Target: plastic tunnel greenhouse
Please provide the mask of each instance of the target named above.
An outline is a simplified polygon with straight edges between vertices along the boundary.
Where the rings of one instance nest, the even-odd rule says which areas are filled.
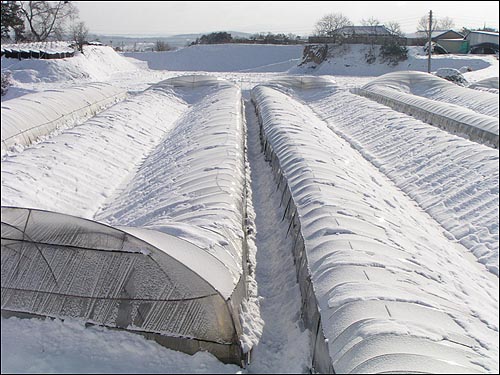
[[[68,209],[59,210],[57,197],[47,206],[37,206],[38,202],[21,201],[17,204],[2,203],[2,238],[1,242],[2,272],[2,314],[33,317],[74,318],[93,324],[135,332],[155,340],[163,346],[190,354],[204,349],[224,362],[244,365],[247,356],[242,346],[243,331],[240,319],[241,304],[246,297],[247,253],[245,242],[245,167],[241,93],[237,86],[209,76],[187,76],[170,79],[159,83],[146,91],[169,104],[168,99],[184,95],[191,105],[182,116],[162,119],[165,127],[169,130],[145,156],[141,163],[128,177],[127,183],[103,205],[104,209],[97,211],[92,203],[97,197],[91,194],[69,195]],[[78,211],[78,199],[87,204],[89,212]],[[79,156],[67,161],[78,171]],[[103,162],[96,167],[105,169],[112,162],[103,157]],[[43,186],[50,186],[51,180],[38,182]],[[171,96],[161,96],[159,92],[167,92]],[[54,137],[54,143],[61,142],[60,137]],[[74,189],[71,181],[66,188]],[[116,145],[106,145],[113,151]],[[106,179],[107,172],[98,175]]]
[[[1,138],[2,142],[1,146],[2,152],[17,144],[25,146],[29,145],[39,137],[44,136],[61,126],[71,125],[77,121],[84,120],[95,114],[100,110],[126,97],[126,91],[105,83],[91,83],[84,85],[30,94],[2,102],[1,111]]]
[[[2,313],[22,314],[67,318],[83,318],[88,322],[114,328],[125,328],[154,339],[164,346],[192,354],[199,350],[207,350],[225,362],[240,363],[242,355],[238,340],[241,329],[238,317],[235,312],[245,293],[242,277],[235,280],[233,272],[215,256],[203,251],[187,241],[156,231],[138,228],[111,227],[100,223],[67,215],[40,210],[9,207],[2,207],[1,239],[1,252]]]

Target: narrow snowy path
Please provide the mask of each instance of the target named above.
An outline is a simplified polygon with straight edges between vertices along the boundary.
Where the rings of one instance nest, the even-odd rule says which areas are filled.
[[[255,212],[256,244],[257,248],[255,277],[257,282],[261,309],[261,316],[265,323],[259,344],[253,350],[249,373],[308,373],[310,364],[309,331],[304,329],[301,318],[301,295],[296,279],[292,253],[292,240],[290,236],[286,237],[288,222],[282,221],[283,209],[280,205],[280,194],[277,190],[269,164],[265,160],[260,145],[258,124],[253,104],[248,101],[245,103],[248,132],[248,158],[251,170],[252,203]]]

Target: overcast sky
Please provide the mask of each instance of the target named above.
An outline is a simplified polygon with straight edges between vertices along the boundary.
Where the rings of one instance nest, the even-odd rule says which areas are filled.
[[[92,33],[124,35],[166,35],[220,31],[291,33],[305,36],[313,31],[315,23],[324,15],[334,12],[341,12],[357,25],[363,19],[374,17],[383,23],[389,21],[398,21],[404,33],[416,32],[418,20],[432,9],[436,17],[451,17],[455,22],[456,28],[488,26],[499,29],[499,1],[401,1],[388,2],[380,1],[317,1],[256,2],[246,1],[220,2],[213,1],[200,2],[190,1],[179,2],[161,1],[130,1],[126,2],[114,1],[95,1],[83,2],[75,1],[80,13],[80,19],[86,23]]]

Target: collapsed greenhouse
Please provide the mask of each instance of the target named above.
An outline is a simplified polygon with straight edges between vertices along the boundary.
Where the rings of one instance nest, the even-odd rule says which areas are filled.
[[[201,350],[209,351],[224,362],[244,365],[247,355],[241,347],[242,324],[240,320],[240,305],[247,295],[247,259],[244,224],[245,218],[245,166],[241,92],[236,86],[213,78],[182,77],[161,82],[149,90],[172,93],[178,87],[177,95],[186,97],[192,106],[172,125],[172,129],[150,153],[117,194],[104,204],[105,208],[87,218],[42,209],[2,206],[2,314],[82,319],[88,323],[135,332],[155,340],[164,346],[191,354]],[[92,195],[68,198],[87,201],[91,206]],[[199,86],[203,86],[205,91],[200,93]],[[148,183],[153,175],[155,183]]]

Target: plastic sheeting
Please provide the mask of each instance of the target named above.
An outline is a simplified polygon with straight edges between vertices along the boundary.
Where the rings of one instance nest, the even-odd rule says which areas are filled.
[[[382,88],[391,89],[398,92],[412,94],[421,97],[445,103],[455,104],[481,114],[498,118],[499,114],[498,99],[496,96],[489,93],[474,91],[451,82],[432,74],[415,71],[402,71],[400,72],[394,72],[383,75],[364,85],[363,88],[367,90]]]
[[[75,53],[74,49],[70,47],[68,42],[61,42],[53,41],[51,42],[34,42],[26,43],[6,44],[2,44],[1,50],[1,54],[7,58],[28,59],[34,58],[37,59],[58,59],[70,57],[73,57]]]
[[[173,77],[157,83],[154,87],[170,86],[175,87],[192,87],[190,88],[205,86],[211,86],[219,84],[229,84],[226,80],[216,77],[208,75],[184,75],[182,76]]]
[[[351,373],[432,372],[455,373],[472,373],[483,372],[480,355],[473,350],[477,342],[455,320],[460,314],[457,300],[451,300],[451,295],[441,277],[446,277],[444,270],[433,269],[424,256],[434,259],[435,252],[444,250],[446,245],[436,240],[431,247],[412,226],[419,228],[422,223],[398,223],[396,206],[379,201],[385,189],[353,159],[349,159],[350,147],[344,145],[325,127],[305,107],[282,93],[265,86],[259,86],[252,91],[252,99],[257,107],[264,151],[273,169],[285,209],[285,216],[290,222],[288,235],[292,234],[297,276],[302,293],[304,322],[312,332],[312,367],[319,372]],[[457,269],[468,266],[467,261],[455,259]],[[431,280],[422,275],[435,273]],[[450,278],[451,289],[457,280]]]
[[[491,77],[472,83],[468,88],[483,90],[491,92],[497,94],[499,93],[499,77]]]
[[[176,88],[176,92],[195,96],[193,105],[179,120],[168,135],[143,162],[129,182],[114,199],[96,218],[114,225],[137,226],[158,230],[188,239],[196,239],[198,245],[218,258],[230,271],[235,281],[241,277],[246,265],[246,257],[243,250],[245,234],[243,228],[245,205],[244,201],[245,175],[244,128],[242,118],[241,92],[236,86],[225,81],[206,76],[188,77],[188,87]],[[179,80],[183,82],[184,76],[171,80],[163,81],[152,88],[156,89],[169,85]],[[204,89],[190,86],[192,81],[203,82]]]
[[[323,77],[311,76],[285,76],[274,79],[268,85],[278,85],[291,88],[304,89],[326,88],[335,85],[335,82]]]
[[[491,93],[478,91],[460,87],[454,84],[427,74],[419,72],[396,72],[387,74],[354,91],[354,92],[417,118],[423,121],[459,135],[465,136],[474,141],[499,148],[498,97]]]
[[[85,119],[95,114],[100,110],[126,97],[126,91],[105,83],[91,83],[84,85],[65,89],[49,90],[42,92],[25,95],[21,97],[2,102],[1,111],[1,127],[2,151],[16,144],[25,146],[29,145],[39,137],[47,135],[55,129],[68,123],[73,124],[76,120]]]
[[[178,90],[193,100],[192,107],[183,115],[134,172],[129,181],[95,216],[101,223],[41,210],[6,207],[2,208],[2,310],[54,317],[73,317],[114,328],[127,329],[152,338],[168,347],[190,353],[200,350],[207,350],[223,361],[240,365],[247,355],[242,352],[240,338],[243,334],[239,314],[240,304],[246,296],[245,185],[244,126],[242,115],[241,91],[229,82],[202,76],[190,78],[187,85],[174,86],[176,79],[154,85],[151,90]],[[203,82],[201,89],[192,82]]]
[[[243,298],[242,288],[232,282],[232,276],[219,260],[188,242],[163,233],[137,228],[115,228],[96,222],[53,212],[20,208],[2,207],[1,274],[2,300],[2,310],[44,316],[64,318],[84,318],[87,322],[144,333],[158,334],[165,337],[182,338],[203,342],[224,360],[239,363],[239,345],[232,309],[228,304],[237,303]],[[221,354],[219,349],[225,347],[226,354]],[[218,277],[213,279],[212,272],[216,272]],[[172,346],[178,350],[180,344]]]

